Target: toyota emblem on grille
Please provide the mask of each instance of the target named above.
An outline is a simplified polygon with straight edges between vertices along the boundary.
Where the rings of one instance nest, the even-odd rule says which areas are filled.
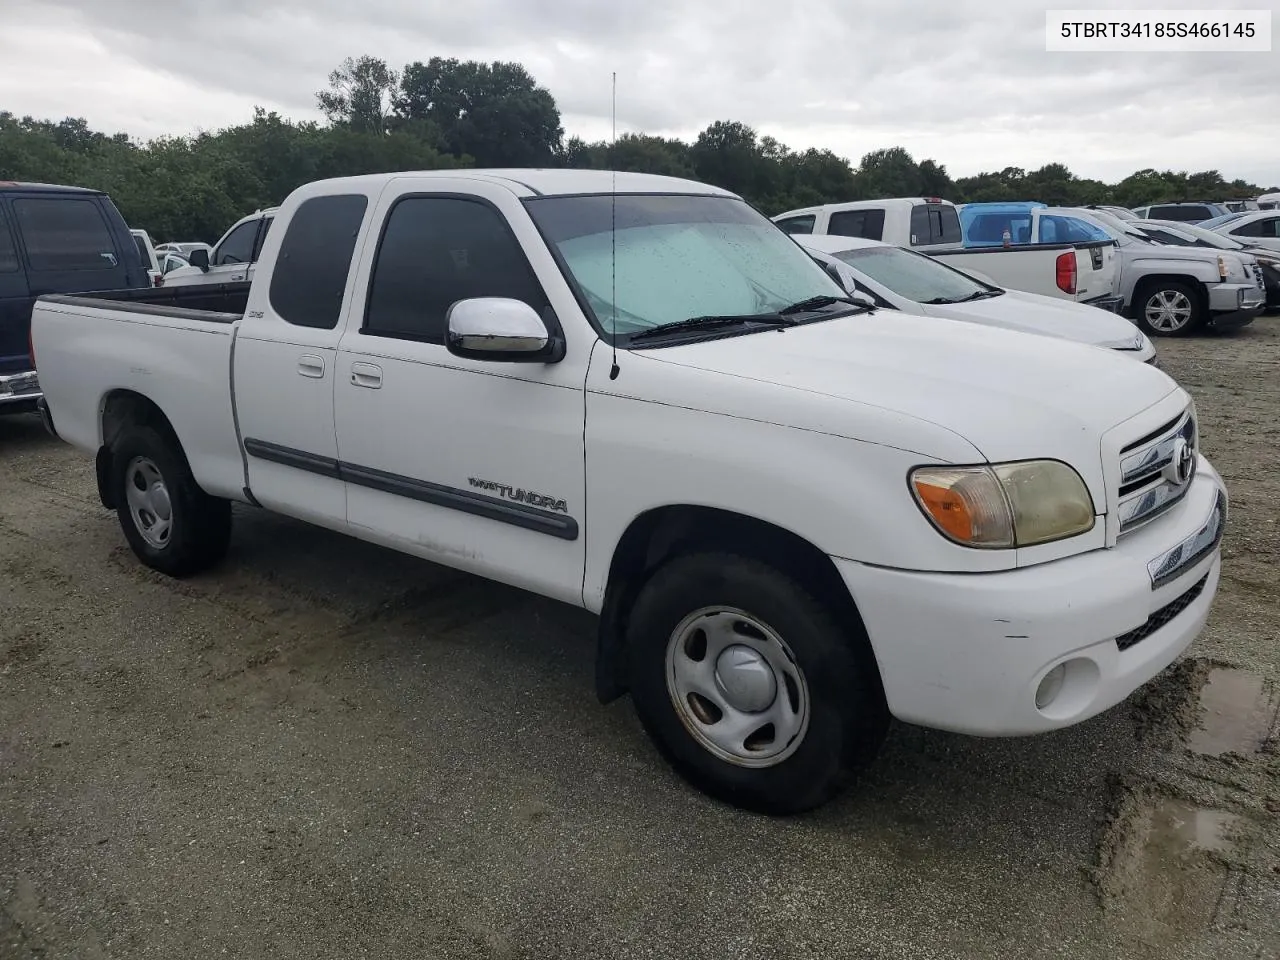
[[[1179,437],[1175,442],[1172,452],[1171,461],[1168,468],[1170,478],[1178,487],[1185,486],[1190,480],[1195,468],[1195,454],[1194,450],[1184,437]]]

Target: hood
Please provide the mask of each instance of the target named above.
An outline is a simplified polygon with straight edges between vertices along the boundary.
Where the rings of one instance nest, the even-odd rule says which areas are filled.
[[[771,384],[892,411],[940,426],[965,438],[991,462],[1052,456],[1077,466],[1096,496],[1103,496],[1100,442],[1104,432],[1154,405],[1180,388],[1162,371],[1107,350],[1059,339],[950,320],[879,310],[873,313],[653,351],[652,358],[727,376]],[[849,436],[858,437],[857,406],[847,411]]]
[[[1061,338],[1095,346],[1126,350],[1141,350],[1145,345],[1145,338],[1132,322],[1116,314],[1091,306],[1065,300],[1007,289],[1003,296],[967,303],[928,306],[931,315],[975,322],[998,327]]]

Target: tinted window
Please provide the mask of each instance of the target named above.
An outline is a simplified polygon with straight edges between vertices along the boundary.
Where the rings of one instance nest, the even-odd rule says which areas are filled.
[[[928,207],[921,205],[912,208],[910,219],[910,245],[916,245],[929,244],[929,230]]]
[[[1214,217],[1214,212],[1205,206],[1195,205],[1152,206],[1149,219],[1164,219],[1182,222],[1202,221]]]
[[[962,230],[958,213],[954,206],[938,206],[937,212],[939,232],[934,241],[938,243],[957,243],[962,242]]]
[[[144,239],[136,235],[132,235],[144,268],[150,269],[150,255]]]
[[[285,321],[295,325],[333,330],[338,321],[357,236],[367,205],[367,199],[361,195],[337,195],[311,198],[298,207],[289,223],[272,274],[270,289],[270,301],[273,308]]]
[[[806,215],[777,221],[779,227],[789,234],[812,234],[815,223],[815,215]]]
[[[109,270],[116,266],[117,255],[110,231],[95,201],[79,199],[18,199],[13,202],[16,219],[26,247],[28,260],[32,270],[47,271],[74,271]]]
[[[16,272],[18,268],[18,261],[14,242],[7,224],[3,207],[0,207],[0,273]]]
[[[844,211],[831,214],[827,232],[832,235],[845,236],[876,240],[882,240],[885,215],[882,209],[869,209],[865,210]]]
[[[453,302],[474,297],[501,297],[522,300],[542,313],[549,304],[522,251],[500,214],[482,202],[451,198],[410,197],[398,202],[389,216],[375,260],[364,327],[366,333],[444,343],[446,313]]]
[[[254,220],[242,224],[233,230],[219,246],[211,261],[212,265],[238,264],[251,262],[255,238],[260,221]]]
[[[260,256],[262,247],[274,221],[274,217],[268,217],[263,220],[261,229],[256,236],[255,242],[252,253],[252,262],[256,263]],[[363,215],[363,210],[362,208],[361,219]]]

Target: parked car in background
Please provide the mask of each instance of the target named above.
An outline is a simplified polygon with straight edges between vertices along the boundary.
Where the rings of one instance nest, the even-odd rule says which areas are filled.
[[[198,246],[184,255],[190,266],[176,269],[166,275],[165,284],[171,286],[251,282],[262,246],[271,227],[277,207],[259,211],[236,222],[208,252]]]
[[[1114,243],[1108,238],[1101,241],[1051,244],[1037,247],[965,249],[959,211],[953,204],[927,197],[924,207],[914,201],[869,201],[796,211],[774,217],[773,221],[796,236],[811,235],[856,236],[863,239],[885,240],[893,235],[908,240],[921,236],[912,232],[912,218],[918,227],[926,209],[929,224],[944,223],[947,242],[936,245],[902,242],[893,245],[920,251],[961,269],[981,272],[1002,286],[1090,304],[1107,309],[1119,309],[1120,301],[1115,295]],[[832,224],[841,232],[832,233]]]
[[[1280,193],[1269,193],[1257,197],[1258,210],[1271,210],[1280,209]]]
[[[202,249],[211,252],[212,248],[207,243],[199,242],[167,242],[156,246],[157,257],[160,257],[171,253],[188,260],[191,253],[198,249]]]
[[[1252,257],[1256,265],[1256,271],[1263,281],[1266,297],[1266,307],[1270,310],[1280,308],[1280,252],[1263,247],[1249,246],[1227,235],[1195,225],[1168,221],[1142,221],[1142,232],[1169,244],[1208,247],[1235,251]]]
[[[147,231],[139,229],[131,229],[130,232],[133,237],[143,263],[147,270],[152,285],[157,286],[161,285],[163,277],[155,248]]]
[[[1217,232],[1243,243],[1280,252],[1280,209],[1275,210],[1260,210],[1256,212],[1241,215],[1234,220],[1212,227]]]
[[[1152,235],[1144,233],[1142,222],[1123,221],[1102,211],[1079,208],[1058,208],[1058,212],[1086,219],[1106,230],[1116,241],[1119,255],[1119,289],[1127,311],[1149,335],[1182,336],[1207,327],[1222,331],[1247,325],[1264,309],[1265,295],[1263,284],[1254,267],[1253,258],[1241,252],[1159,244]]]
[[[848,202],[818,206],[789,211],[771,218],[789,234],[833,235],[857,237],[885,242],[908,248],[959,249],[962,245],[962,236],[956,206],[950,202],[936,197],[918,197]]]
[[[1229,212],[1234,212],[1241,213],[1252,212],[1260,209],[1257,199],[1235,199],[1223,201],[1219,205]]]
[[[862,239],[828,236],[795,236],[796,241],[814,256],[848,292],[867,294],[880,307],[909,314],[940,317],[1045,335],[1116,350],[1143,362],[1155,362],[1156,352],[1149,339],[1124,317],[1078,303],[1000,287],[927,256],[900,247]]]
[[[1244,215],[1243,213],[1230,213],[1207,221],[1203,221],[1193,225],[1206,229],[1216,230],[1221,225],[1235,221]]]
[[[141,563],[171,576],[191,576],[226,558],[236,503],[259,506],[599,613],[596,694],[605,703],[629,691],[644,728],[684,778],[727,803],[776,814],[797,813],[828,801],[877,756],[891,718],[977,736],[1023,736],[1073,726],[1116,705],[1172,664],[1203,629],[1220,580],[1227,489],[1200,449],[1193,398],[1160,370],[1081,343],[860,306],[794,242],[734,193],[689,180],[602,170],[465,170],[370,175],[306,184],[286,198],[252,284],[145,291],[143,296],[46,297],[33,324],[35,358],[46,381],[45,426],[96,460],[99,495]],[[201,296],[219,312],[177,308],[183,297]]]
[[[42,295],[148,287],[150,282],[133,235],[107,194],[79,187],[0,181],[0,414],[32,411],[41,393],[28,343],[33,302]]]
[[[163,255],[160,265],[161,274],[164,276],[177,269],[190,267],[189,261],[183,257],[173,252],[168,252]]]
[[[1129,221],[1142,219],[1130,208],[1115,205],[1099,204],[1089,204],[1087,209],[1104,211],[1120,219]]]
[[[1196,223],[1204,221],[1233,212],[1219,204],[1206,202],[1194,203],[1188,202],[1156,204],[1137,208],[1132,211],[1141,219],[1160,219]]]

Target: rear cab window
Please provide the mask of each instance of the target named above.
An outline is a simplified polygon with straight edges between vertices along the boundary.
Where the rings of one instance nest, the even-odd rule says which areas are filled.
[[[116,250],[111,231],[95,199],[74,198],[26,197],[13,200],[14,215],[26,249],[28,264],[33,271],[68,272],[111,270],[121,265],[120,256],[129,253]]]
[[[963,238],[960,221],[955,206],[947,204],[927,203],[913,206],[910,219],[910,243],[914,246],[926,246],[947,243],[961,243]]]

